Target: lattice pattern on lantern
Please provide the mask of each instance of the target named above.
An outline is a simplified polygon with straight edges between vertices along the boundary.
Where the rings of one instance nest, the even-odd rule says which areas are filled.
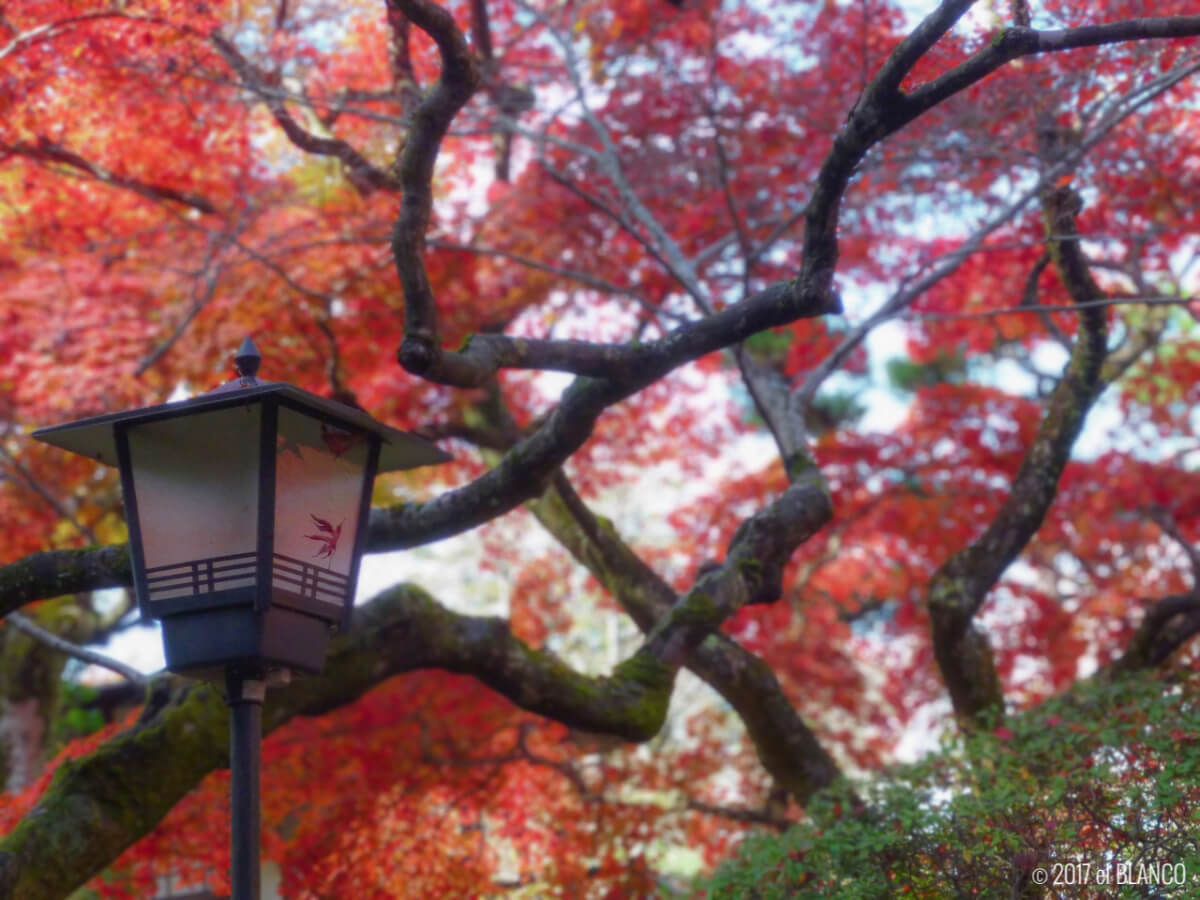
[[[272,581],[274,601],[282,605],[295,605],[295,601],[313,600],[335,604],[340,607],[346,599],[349,587],[349,577],[275,552],[273,559]]]
[[[206,603],[219,602],[226,596],[232,603],[252,595],[257,584],[258,508],[260,497],[259,435],[263,424],[262,406],[257,404],[200,412],[191,418],[173,417],[136,424],[128,430],[129,450],[136,474],[133,479],[146,571],[147,600],[158,601],[196,596]]]
[[[256,582],[257,566],[257,552],[248,552],[176,564],[146,568],[146,581],[150,599],[155,600],[214,593],[221,591],[244,588],[253,588]]]

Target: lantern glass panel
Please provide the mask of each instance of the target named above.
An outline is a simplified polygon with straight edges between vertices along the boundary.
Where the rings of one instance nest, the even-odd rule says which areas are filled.
[[[363,491],[369,436],[366,432],[342,428],[283,406],[279,411],[276,457],[273,592],[276,602],[317,601],[338,609],[345,604],[353,579],[353,556]]]
[[[131,425],[128,436],[133,485],[146,574],[148,599],[153,601],[254,587],[257,541],[262,407],[254,404]]]

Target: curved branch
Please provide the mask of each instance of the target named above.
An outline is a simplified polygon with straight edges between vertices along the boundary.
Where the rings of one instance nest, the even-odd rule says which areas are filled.
[[[934,43],[971,4],[961,0],[942,4],[889,59],[848,116],[820,170],[808,207],[801,268],[798,278],[772,286],[712,316],[682,326],[661,339],[644,345],[612,347],[581,342],[564,346],[548,341],[521,341],[501,335],[476,336],[459,354],[442,350],[437,340],[435,305],[421,256],[431,203],[430,179],[437,150],[451,120],[469,97],[479,79],[462,34],[444,11],[425,0],[397,0],[411,19],[434,37],[442,54],[443,70],[438,85],[423,103],[404,157],[404,201],[393,239],[393,253],[406,298],[406,334],[398,355],[405,369],[435,381],[462,386],[483,386],[502,364],[526,369],[547,366],[588,376],[577,380],[539,430],[516,446],[497,467],[476,482],[422,505],[407,506],[374,520],[372,533],[379,546],[406,547],[470,528],[542,493],[554,469],[586,441],[595,420],[606,407],[626,398],[676,366],[738,342],[753,333],[800,318],[841,310],[832,281],[838,250],[836,237],[839,205],[853,171],[871,147],[928,109],[893,85],[915,61],[911,54]],[[1061,40],[1054,47],[1032,43],[1015,55],[1067,48]],[[1174,34],[1189,34],[1183,20],[1169,19]],[[980,71],[954,88],[959,91],[988,73]]]
[[[1090,133],[1079,138],[1078,145],[1042,169],[1036,182],[994,216],[980,226],[954,250],[923,264],[917,272],[907,278],[893,295],[874,313],[850,329],[836,348],[821,362],[811,370],[796,393],[794,404],[801,408],[807,408],[826,379],[838,369],[874,328],[891,318],[900,316],[920,296],[938,282],[954,273],[971,254],[984,248],[986,239],[1020,213],[1028,202],[1040,196],[1057,178],[1074,170],[1087,152],[1107,138],[1118,125],[1147,103],[1166,92],[1199,69],[1200,64],[1188,63],[1165,72],[1131,90],[1125,100],[1092,127]],[[936,319],[938,315],[924,314],[922,319]],[[940,314],[946,317],[970,314]]]
[[[432,209],[432,180],[435,163],[443,140],[454,118],[478,88],[481,78],[478,66],[468,47],[464,36],[448,12],[430,0],[392,0],[391,4],[435,41],[442,61],[442,69],[438,80],[413,112],[411,128],[398,167],[403,200],[393,228],[391,250],[405,299],[405,336],[398,353],[400,363],[408,370],[420,373],[432,367],[439,347],[436,308],[424,261],[425,242]]]
[[[796,711],[769,665],[726,635],[716,630],[694,650],[685,665],[717,692],[736,710],[755,746],[760,762],[773,778],[802,804],[841,775],[836,763]],[[643,632],[648,632],[677,603],[677,594],[619,536],[610,523],[594,515],[560,474],[549,491],[526,504],[541,524],[614,596]]]
[[[1075,28],[1042,31],[1020,26],[1007,28],[995,35],[989,45],[962,63],[935,79],[906,94],[905,103],[915,117],[981,80],[1007,63],[1022,57],[1122,42],[1200,36],[1200,16],[1167,16],[1142,18]]]
[[[373,165],[352,146],[340,138],[329,138],[315,135],[301,127],[287,109],[281,92],[274,89],[269,76],[262,72],[243,56],[232,42],[215,30],[209,38],[219,54],[240,78],[245,88],[263,100],[277,123],[291,142],[300,149],[313,154],[334,157],[344,165],[348,178],[361,193],[368,193],[374,189],[398,190],[400,185],[397,179],[390,173]]]
[[[831,784],[841,774],[836,763],[794,709],[770,666],[719,631],[714,631],[691,651],[685,665],[714,689],[736,710],[754,744],[761,763],[778,784],[803,804],[817,791]],[[676,592],[622,540],[609,521],[596,516],[578,496],[563,472],[558,472],[547,492],[525,503],[543,527],[612,594],[643,632],[650,633],[680,600]],[[495,393],[483,408],[484,425],[467,429],[465,437],[490,450],[484,454],[492,463],[513,443],[516,427]],[[714,566],[703,574],[722,571],[722,566]],[[754,571],[753,563],[744,563],[746,569]]]
[[[1194,589],[1190,594],[1168,595],[1160,599],[1148,610],[1122,655],[1103,669],[1097,675],[1106,678],[1158,667],[1185,643],[1200,633],[1200,589]]]
[[[1104,309],[1092,303],[1104,296],[1093,279],[1079,245],[1076,219],[1081,207],[1079,197],[1067,187],[1048,189],[1043,197],[1050,255],[1074,304],[1082,304],[1079,331],[1063,376],[1048,398],[1044,417],[1013,481],[1008,498],[982,535],[939,568],[930,581],[928,597],[934,652],[960,722],[967,728],[986,727],[991,718],[1003,715],[1004,699],[986,636],[973,626],[973,620],[988,592],[1037,531],[1056,494],[1059,479],[1090,408],[1105,386],[1101,377],[1106,351],[1107,330]]]
[[[456,615],[416,588],[396,587],[357,610],[355,628],[334,640],[323,676],[299,681],[273,692],[264,709],[264,731],[271,731],[297,715],[318,715],[353,701],[374,686],[395,675],[424,668],[439,668],[473,675],[523,707],[584,730],[640,741],[653,737],[665,717],[672,681],[668,673],[637,658],[618,667],[612,676],[586,677],[546,653],[535,651],[514,638],[503,620]],[[94,876],[136,840],[150,832],[177,801],[209,772],[228,765],[227,711],[220,692],[207,685],[190,685],[164,675],[153,683],[154,694],[165,700],[148,708],[139,722],[86,757],[62,766],[34,809],[0,843],[0,897],[20,897],[24,900],[58,900]]]
[[[26,617],[16,612],[10,612],[5,616],[4,621],[55,651],[84,662],[105,668],[136,684],[142,684],[147,681],[146,676],[139,671],[109,656],[78,645],[59,636],[41,627]]]

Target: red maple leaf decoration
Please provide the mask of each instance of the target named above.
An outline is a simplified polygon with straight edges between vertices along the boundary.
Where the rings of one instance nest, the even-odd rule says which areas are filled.
[[[318,542],[319,546],[313,556],[318,559],[323,558],[331,559],[336,551],[344,520],[335,527],[329,521],[309,513],[320,533],[307,535],[304,537]]]
[[[322,423],[321,428],[321,437],[323,441],[336,458],[339,458],[349,450],[355,446],[366,441],[368,435],[361,433],[345,432]]]

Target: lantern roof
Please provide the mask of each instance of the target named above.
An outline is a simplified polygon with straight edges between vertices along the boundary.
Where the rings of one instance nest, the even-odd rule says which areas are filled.
[[[244,374],[211,391],[193,398],[132,410],[101,415],[34,431],[33,437],[57,447],[88,457],[108,466],[117,466],[118,460],[114,430],[117,425],[141,423],[273,399],[326,420],[338,427],[363,431],[379,436],[381,442],[378,472],[394,471],[450,461],[451,457],[425,439],[382,424],[361,409],[317,395],[287,383],[261,381],[243,368]]]

